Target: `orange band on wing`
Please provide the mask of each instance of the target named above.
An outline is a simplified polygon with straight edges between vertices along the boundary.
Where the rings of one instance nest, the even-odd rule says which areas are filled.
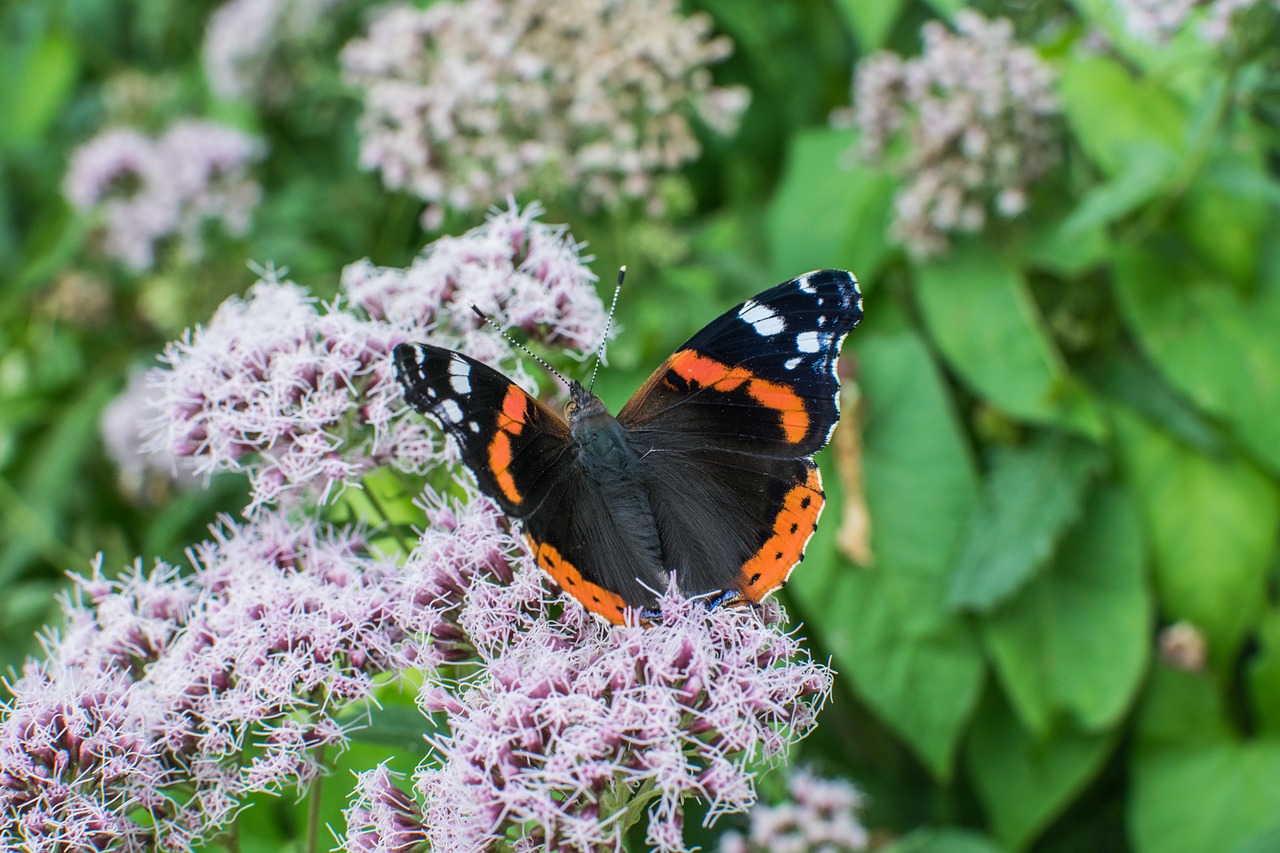
[[[670,369],[688,382],[728,393],[745,384],[745,390],[751,397],[764,406],[779,413],[785,441],[794,444],[801,442],[809,430],[811,419],[802,399],[787,385],[758,378],[747,368],[728,366],[691,350],[684,350],[674,355],[669,362]]]
[[[509,386],[497,417],[498,430],[494,435],[488,447],[488,467],[504,496],[515,505],[521,503],[523,498],[509,470],[513,457],[512,439],[520,434],[524,428],[529,408],[528,401],[523,391],[513,384]]]
[[[538,564],[557,585],[589,610],[608,622],[617,625],[624,624],[627,606],[621,596],[585,579],[580,570],[562,556],[555,547],[547,543],[539,543],[530,535],[525,535]]]
[[[815,466],[809,470],[805,483],[797,483],[785,495],[782,508],[774,520],[772,532],[763,545],[742,567],[743,593],[748,600],[758,603],[784,584],[793,569],[804,556],[804,549],[815,530],[824,502],[820,476]]]

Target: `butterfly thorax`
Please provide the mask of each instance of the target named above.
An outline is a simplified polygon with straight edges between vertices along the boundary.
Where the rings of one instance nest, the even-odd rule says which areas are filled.
[[[628,546],[637,553],[649,557],[656,569],[661,561],[661,545],[649,495],[642,482],[639,471],[639,458],[621,425],[608,410],[604,403],[576,382],[570,382],[571,402],[568,414],[571,434],[583,469],[597,487]]]

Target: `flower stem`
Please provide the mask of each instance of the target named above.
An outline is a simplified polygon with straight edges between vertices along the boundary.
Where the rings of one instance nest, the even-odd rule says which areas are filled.
[[[309,793],[307,829],[305,850],[309,853],[318,853],[321,816],[323,774],[317,774]],[[317,764],[323,765],[325,745],[321,744],[316,750]]]

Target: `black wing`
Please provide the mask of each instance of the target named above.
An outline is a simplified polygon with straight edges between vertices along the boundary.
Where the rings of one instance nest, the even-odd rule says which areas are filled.
[[[691,338],[656,370],[618,416],[640,461],[640,475],[654,505],[665,565],[676,571],[686,594],[734,589],[746,600],[759,601],[783,583],[801,556],[824,505],[821,481],[811,456],[826,444],[839,418],[837,360],[845,336],[862,318],[861,298],[855,278],[848,272],[829,270],[810,273],[779,285],[729,310]]]

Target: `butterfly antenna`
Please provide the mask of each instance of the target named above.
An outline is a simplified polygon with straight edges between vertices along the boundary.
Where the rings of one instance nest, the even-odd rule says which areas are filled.
[[[517,348],[534,360],[556,377],[567,387],[569,387],[569,381],[545,360],[511,337],[488,316],[472,303],[471,308],[479,318],[496,331],[510,344]]]
[[[598,351],[588,391],[589,393],[593,391],[594,385],[608,338],[614,313],[626,271],[626,266],[622,265],[619,270],[617,281],[607,318],[603,336]]]

